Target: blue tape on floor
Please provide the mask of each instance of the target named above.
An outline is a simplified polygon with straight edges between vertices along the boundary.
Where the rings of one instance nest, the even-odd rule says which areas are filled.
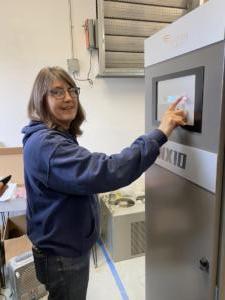
[[[102,252],[105,257],[107,263],[110,269],[120,293],[123,300],[129,300],[129,298],[127,294],[123,284],[121,280],[113,262],[110,257],[101,240],[99,240],[98,243]]]

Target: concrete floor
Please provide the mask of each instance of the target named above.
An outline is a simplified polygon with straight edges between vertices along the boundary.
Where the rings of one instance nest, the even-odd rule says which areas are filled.
[[[111,260],[107,259],[100,246],[97,246],[98,265],[96,269],[94,265],[92,257],[91,256],[90,276],[88,289],[87,296],[87,300],[145,300],[145,257],[143,256],[119,262],[113,263]],[[10,290],[2,290],[1,293],[5,295],[3,296],[0,295],[0,300],[11,300],[10,294]],[[47,296],[41,299],[43,300],[47,300]]]
[[[144,256],[139,257],[119,262],[113,264],[115,268],[116,276],[110,269],[109,265],[106,261],[105,257],[98,247],[98,267],[94,269],[93,260],[91,264],[90,278],[87,297],[87,300],[129,300],[145,300],[145,260]]]

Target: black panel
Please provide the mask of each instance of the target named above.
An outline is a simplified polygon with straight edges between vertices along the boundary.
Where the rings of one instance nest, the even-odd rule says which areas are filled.
[[[190,125],[182,126],[183,128],[194,132],[198,132],[200,133],[202,129],[202,117],[203,101],[204,79],[204,67],[202,66],[197,68],[185,70],[179,72],[168,74],[161,76],[152,78],[152,99],[153,103],[152,104],[154,109],[152,111],[152,117],[153,123],[158,126],[160,122],[157,119],[157,115],[158,93],[158,83],[162,81],[170,79],[179,78],[191,75],[195,75],[195,102],[194,121],[194,125],[192,126]]]

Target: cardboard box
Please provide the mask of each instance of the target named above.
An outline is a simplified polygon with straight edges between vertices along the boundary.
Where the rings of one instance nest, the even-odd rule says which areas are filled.
[[[5,258],[5,263],[7,263],[9,259],[16,256],[28,251],[31,251],[32,247],[32,244],[26,234],[26,219],[25,215],[19,215],[21,216],[17,216],[9,218],[7,220],[4,232],[3,233],[4,246]]]
[[[18,215],[20,216],[11,217],[7,219],[6,225],[4,229],[3,236],[3,240],[7,240],[7,239],[19,237],[24,234],[26,233],[26,216],[24,215]]]
[[[7,220],[4,232],[4,237],[5,261],[6,265],[8,262],[7,271],[8,276],[7,279],[4,275],[4,266],[3,268],[2,279],[3,287],[5,287],[6,278],[10,284],[10,288],[12,292],[13,299],[40,299],[45,296],[47,292],[44,285],[43,285],[37,280],[36,275],[35,268],[33,260],[31,256],[25,259],[24,258],[17,261],[17,256],[32,250],[32,245],[26,234],[26,218],[24,214],[19,216],[12,217]],[[8,260],[13,259],[10,261]]]
[[[12,176],[12,182],[16,182],[19,186],[24,184],[24,173],[22,147],[12,148],[8,148],[0,147],[0,175],[5,176],[3,175],[11,174]]]

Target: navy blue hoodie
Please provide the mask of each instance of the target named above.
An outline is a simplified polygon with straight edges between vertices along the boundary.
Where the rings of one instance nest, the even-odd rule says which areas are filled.
[[[99,212],[95,194],[114,190],[129,184],[139,177],[149,166],[153,164],[159,153],[159,147],[167,141],[166,136],[158,129],[154,130],[149,134],[144,135],[135,140],[130,147],[125,148],[119,153],[108,156],[102,153],[92,153],[79,145],[76,139],[69,133],[47,128],[45,124],[38,122],[32,122],[21,131],[25,134],[23,141],[24,147],[24,165],[25,183],[27,194],[27,233],[33,244],[50,254],[73,257],[81,255],[89,251],[98,238],[99,230]]]

